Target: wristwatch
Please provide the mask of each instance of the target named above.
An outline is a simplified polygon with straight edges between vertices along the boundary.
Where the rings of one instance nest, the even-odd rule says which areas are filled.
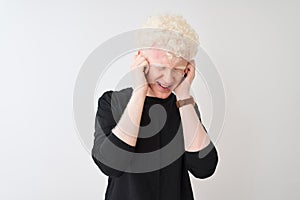
[[[176,101],[176,104],[177,108],[181,107],[188,104],[193,104],[193,106],[195,106],[195,102],[193,97],[192,97],[185,99]]]

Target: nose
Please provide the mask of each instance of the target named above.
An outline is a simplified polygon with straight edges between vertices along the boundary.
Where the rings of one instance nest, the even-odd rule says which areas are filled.
[[[174,77],[173,71],[175,71],[168,67],[165,67],[165,70],[163,70],[164,72],[163,73],[164,77],[164,81],[167,83],[172,83],[174,79],[173,75]]]

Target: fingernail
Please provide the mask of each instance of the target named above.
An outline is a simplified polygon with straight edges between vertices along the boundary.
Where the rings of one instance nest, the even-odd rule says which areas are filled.
[[[140,49],[138,52],[138,56],[140,53]]]

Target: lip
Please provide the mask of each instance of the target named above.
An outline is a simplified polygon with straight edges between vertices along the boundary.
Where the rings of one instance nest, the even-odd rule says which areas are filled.
[[[163,88],[165,87],[160,86],[160,82],[157,81],[156,83],[159,89],[164,92],[168,92],[171,90],[169,89],[170,87],[169,85],[168,88]]]
[[[172,85],[170,84],[165,84],[158,81],[156,81],[162,85],[167,85],[169,89],[169,87]]]

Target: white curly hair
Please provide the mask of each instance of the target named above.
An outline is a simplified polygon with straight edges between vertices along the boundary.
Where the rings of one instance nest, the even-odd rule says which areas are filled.
[[[167,14],[161,14],[148,17],[146,21],[142,24],[138,34],[137,40],[139,46],[146,47],[151,47],[162,49],[166,51],[170,52],[174,54],[178,57],[182,57],[189,61],[194,58],[198,51],[199,41],[199,37],[195,30],[187,22],[181,15]]]

